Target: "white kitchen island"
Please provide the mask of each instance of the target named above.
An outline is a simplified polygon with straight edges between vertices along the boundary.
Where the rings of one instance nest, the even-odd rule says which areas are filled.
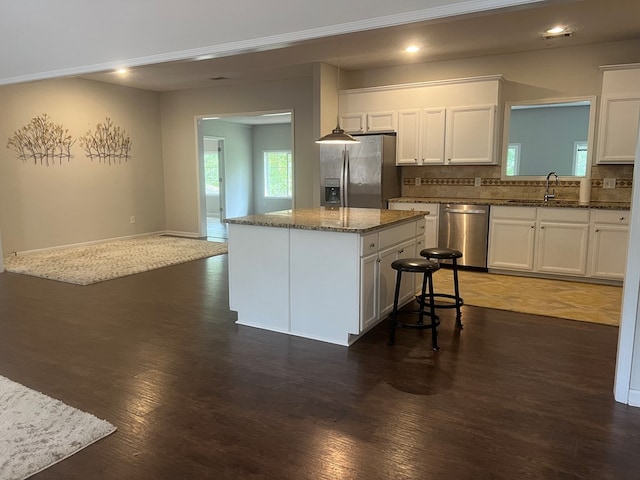
[[[229,239],[229,294],[230,308],[238,313],[238,324],[260,328],[347,346],[388,315],[393,304],[395,273],[390,267],[392,260],[417,256],[424,245],[424,212],[347,208],[298,209],[227,219]],[[411,276],[406,277],[401,294],[401,303],[407,303],[412,299],[415,291]]]

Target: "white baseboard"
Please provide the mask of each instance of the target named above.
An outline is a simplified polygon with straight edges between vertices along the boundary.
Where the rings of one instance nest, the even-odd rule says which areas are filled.
[[[166,231],[162,233],[165,235],[168,235],[180,237],[193,238],[197,239],[206,237],[207,236],[203,237],[200,235],[201,234],[190,232],[170,231]]]
[[[109,242],[119,240],[131,239],[140,237],[160,235],[167,233],[164,231],[158,231],[156,232],[149,232],[126,236],[109,238],[85,242],[76,243],[30,250],[14,252],[11,254],[20,255],[25,255],[58,250],[75,247],[95,245]]]
[[[628,403],[629,405],[635,407],[640,407],[640,390],[629,389]]]

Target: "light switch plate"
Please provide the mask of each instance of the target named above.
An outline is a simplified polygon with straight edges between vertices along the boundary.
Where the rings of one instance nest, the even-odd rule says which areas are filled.
[[[421,184],[421,177],[415,177],[415,186],[420,186]]]
[[[475,177],[474,182],[474,186],[476,187],[480,187],[482,184],[482,178],[480,177]]]
[[[616,184],[616,179],[614,178],[604,178],[603,183],[603,188],[607,189],[611,189],[615,188]]]

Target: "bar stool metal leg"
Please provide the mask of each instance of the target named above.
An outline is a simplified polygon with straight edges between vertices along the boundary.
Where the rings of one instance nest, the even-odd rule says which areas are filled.
[[[394,299],[394,303],[391,317],[390,334],[389,338],[388,345],[393,345],[395,341],[395,332],[397,324],[397,317],[399,296],[400,292],[401,279],[402,271],[397,269],[395,292]]]
[[[463,330],[463,325],[461,321],[461,315],[462,317],[461,309],[461,305],[458,279],[458,275],[457,258],[452,258],[452,264],[454,283],[455,300],[456,308],[456,326]]]
[[[433,286],[433,277],[430,271],[429,273],[425,273],[424,278],[429,278],[429,300],[430,314],[431,318],[434,323],[438,320],[435,311],[435,302]],[[432,342],[433,350],[436,351],[440,349],[437,339],[438,333],[436,328],[431,328],[432,336]],[[425,290],[423,284],[422,294],[421,298],[425,299]]]

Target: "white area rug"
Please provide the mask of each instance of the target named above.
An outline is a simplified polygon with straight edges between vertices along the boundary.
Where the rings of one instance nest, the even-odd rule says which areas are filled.
[[[113,241],[95,245],[75,247],[11,256],[4,259],[6,271],[35,276],[80,285],[86,285],[199,259],[227,253],[227,245],[223,243],[155,235],[130,239]]]
[[[0,376],[0,480],[23,480],[64,459],[114,432],[116,428],[111,424],[26,387]]]

